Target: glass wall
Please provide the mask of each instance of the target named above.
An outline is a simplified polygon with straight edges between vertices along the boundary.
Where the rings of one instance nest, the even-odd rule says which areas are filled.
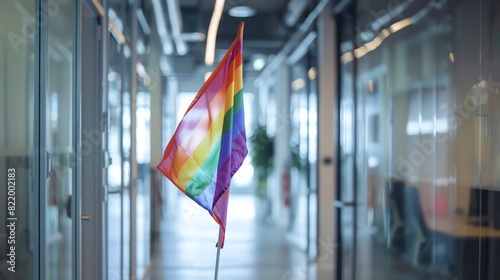
[[[37,152],[39,124],[35,120],[35,109],[38,104],[35,100],[35,74],[35,57],[39,57],[35,52],[35,26],[29,23],[35,13],[35,0],[22,0],[20,1],[1,1],[0,6],[0,177],[2,181],[0,186],[0,279],[31,279],[37,277],[38,227],[38,179],[35,171],[38,159]],[[16,228],[6,227],[13,223]]]
[[[317,130],[318,126],[317,119],[317,75],[317,59],[316,32],[311,31],[299,48],[289,57],[291,89],[290,102],[290,123],[291,127],[290,136],[290,179],[290,229],[297,244],[305,249],[311,261],[316,258],[317,244],[317,177],[317,157],[318,145]]]
[[[123,80],[121,68],[124,60],[122,53],[123,46],[118,43],[112,36],[110,39],[109,54],[108,84],[109,120],[108,139],[108,155],[109,159],[107,173],[108,192],[107,227],[107,235],[108,262],[107,266],[109,279],[123,279],[123,257],[125,253],[123,249],[124,233],[127,229],[123,226],[126,216],[123,215],[124,209],[123,193],[124,187],[123,178],[124,180],[122,155],[123,143],[123,126],[122,122],[123,118],[123,102],[122,98]]]
[[[339,236],[342,246],[337,255],[341,270],[340,279],[499,279],[500,271],[497,264],[500,260],[500,181],[499,130],[494,121],[499,117],[494,108],[499,105],[500,53],[500,3],[496,1],[389,1],[357,0],[339,15],[339,89],[340,107],[339,140],[341,144],[339,182],[340,199],[354,207],[339,211],[341,231]]]
[[[77,167],[75,155],[77,151],[75,144],[76,126],[76,103],[74,71],[75,65],[75,41],[76,21],[74,17],[75,3],[71,2],[61,3],[53,2],[46,15],[47,27],[47,73],[41,73],[41,78],[46,78],[46,92],[42,91],[42,97],[46,100],[40,104],[45,107],[45,116],[41,118],[44,122],[42,134],[45,138],[45,145],[49,173],[46,182],[46,191],[44,196],[45,220],[45,255],[46,267],[45,278],[57,280],[71,279],[74,274],[73,257],[76,253],[76,242],[75,229],[72,225],[76,222],[72,208],[72,195],[76,179],[75,175]],[[42,24],[45,19],[40,19]]]

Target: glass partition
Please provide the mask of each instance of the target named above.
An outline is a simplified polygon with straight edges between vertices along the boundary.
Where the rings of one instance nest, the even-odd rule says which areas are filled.
[[[347,162],[348,152],[340,154],[340,183],[353,179],[353,184],[341,194],[353,191],[353,213],[340,215],[343,220],[354,221],[350,240],[343,240],[342,246],[350,247],[342,261],[353,260],[339,279],[495,279],[499,278],[500,242],[499,208],[500,203],[498,129],[495,123],[499,104],[500,54],[499,42],[500,4],[496,1],[387,1],[357,0],[351,11],[351,18],[355,20],[352,36],[340,37],[339,50],[341,111],[340,141],[343,152],[353,150],[352,163]],[[351,100],[343,98],[353,92]]]
[[[291,88],[290,105],[290,122],[291,126],[290,143],[290,216],[290,228],[297,244],[305,249],[310,260],[315,260],[317,252],[317,209],[318,205],[317,188],[317,169],[318,133],[317,110],[318,106],[317,95],[317,68],[316,32],[311,32],[304,41],[302,57],[294,58],[298,55],[292,54],[289,59]]]
[[[151,253],[151,190],[149,164],[150,166],[150,123],[151,113],[150,94],[142,90],[138,90],[137,97],[137,112],[136,116],[137,120],[137,161],[138,167],[137,190],[137,259],[138,275],[142,275],[150,261]]]
[[[108,279],[123,279],[122,269],[123,267],[123,248],[124,232],[129,229],[123,227],[124,219],[128,217],[123,215],[123,190],[124,186],[123,181],[122,159],[123,133],[122,121],[123,108],[122,91],[123,87],[122,66],[124,58],[122,54],[122,46],[112,37],[110,37],[109,55],[108,84],[108,101],[109,105],[108,112],[109,116],[108,143],[108,153],[109,163],[107,171],[108,181],[107,229],[108,273]]]
[[[125,65],[122,71],[122,84],[123,89],[121,98],[122,106],[121,122],[122,128],[122,137],[121,141],[122,161],[121,166],[123,173],[122,172],[123,191],[122,196],[123,208],[122,217],[123,225],[122,256],[121,256],[123,265],[122,270],[122,274],[126,278],[130,273],[130,214],[131,216],[130,206],[131,164],[131,73],[131,59],[126,57],[125,61]]]
[[[38,181],[36,169],[38,160],[38,132],[39,128],[37,111],[39,103],[36,99],[35,74],[35,59],[38,55],[35,45],[35,26],[29,21],[35,13],[35,0],[21,0],[19,1],[1,1],[0,6],[0,179],[0,242],[0,279],[31,279],[38,278],[37,268],[38,240],[39,233],[38,224],[38,198]],[[6,227],[13,224],[15,227]]]
[[[48,160],[49,175],[46,181],[45,207],[45,227],[46,231],[45,242],[45,255],[46,269],[45,278],[57,280],[71,279],[74,275],[73,256],[75,254],[76,242],[73,223],[79,222],[71,211],[72,190],[76,181],[75,177],[77,165],[74,155],[77,150],[75,146],[76,124],[76,102],[74,73],[75,61],[75,41],[76,21],[74,17],[75,3],[69,2],[61,4],[53,1],[53,5],[58,5],[58,10],[49,10],[46,15],[48,33],[47,58],[47,70],[46,74],[47,84],[47,90],[42,96],[45,100],[45,116],[41,119],[45,120],[45,143]]]

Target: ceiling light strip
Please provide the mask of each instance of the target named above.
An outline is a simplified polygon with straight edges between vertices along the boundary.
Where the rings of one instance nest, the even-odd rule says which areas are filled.
[[[406,18],[391,25],[391,27],[387,29],[382,30],[375,38],[354,50],[355,51],[350,51],[343,54],[340,59],[343,64],[350,62],[356,58],[358,59],[364,56],[368,53],[378,48],[386,38],[395,33],[409,26],[413,23],[410,18]]]
[[[205,64],[208,66],[212,66],[214,62],[215,56],[215,48],[216,38],[220,21],[222,14],[225,2],[225,0],[216,0],[213,13],[210,22],[207,37],[206,51],[205,58]]]
[[[108,28],[111,32],[114,37],[122,44],[125,44],[126,42],[126,38],[125,36],[116,25],[114,21],[112,19],[108,19],[108,23],[109,27]]]
[[[125,36],[117,26],[114,21],[110,18],[108,18],[108,29],[112,34],[121,44],[125,44],[126,42],[126,38]],[[104,8],[99,1],[100,0],[93,0],[92,2],[94,6],[97,10],[100,15],[103,16],[105,15],[105,11]]]

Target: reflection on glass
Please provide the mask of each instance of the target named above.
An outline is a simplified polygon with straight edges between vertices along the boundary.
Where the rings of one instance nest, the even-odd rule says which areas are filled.
[[[48,48],[47,59],[48,63],[47,80],[47,89],[45,97],[47,115],[45,119],[46,137],[46,147],[48,154],[50,175],[46,181],[47,186],[45,206],[46,210],[46,279],[69,279],[73,278],[72,270],[74,236],[72,225],[74,220],[71,211],[71,200],[75,171],[75,159],[71,156],[76,150],[74,146],[75,124],[75,104],[73,71],[74,65],[74,46],[73,41],[75,29],[75,21],[72,15],[74,7],[70,2],[59,6],[59,12],[48,18]]]
[[[36,185],[35,170],[35,164],[38,160],[36,147],[38,143],[38,135],[34,134],[38,126],[39,116],[35,116],[35,99],[37,88],[35,88],[35,44],[32,38],[34,34],[22,31],[26,23],[23,19],[25,15],[35,15],[35,1],[28,0],[2,1],[0,5],[0,179],[0,218],[0,279],[35,279],[35,269],[38,264],[34,263],[38,248],[38,237],[39,231],[37,227],[39,190]],[[7,226],[8,206],[12,206],[12,199],[8,199],[9,191],[15,191],[15,212],[13,216],[17,217],[15,234],[17,243],[13,244],[8,243],[11,232]],[[7,262],[11,258],[6,255],[11,253],[10,249],[11,244],[15,246],[15,267]],[[8,270],[10,267],[15,273]],[[9,182],[7,178],[13,178]]]
[[[150,255],[151,251],[150,247],[151,225],[151,210],[150,206],[151,202],[150,163],[150,114],[151,108],[150,93],[145,91],[139,90],[137,94],[136,125],[137,137],[137,161],[138,167],[137,190],[137,271],[138,275],[142,275],[145,271],[146,267],[150,260]]]
[[[340,141],[343,152],[341,162],[341,184],[351,179],[356,181],[355,194],[356,212],[343,211],[341,219],[347,223],[355,221],[356,235],[352,232],[341,241],[355,250],[346,250],[343,256],[344,268],[342,279],[498,279],[500,272],[497,264],[500,259],[500,229],[498,225],[500,181],[499,131],[494,124],[500,114],[496,113],[500,101],[494,81],[500,77],[500,50],[497,38],[500,20],[500,3],[496,1],[440,1],[439,6],[433,1],[403,1],[391,6],[387,14],[388,1],[358,0],[356,7],[355,35],[342,37],[340,70],[341,120]],[[345,151],[346,147],[352,148],[357,156],[352,163]],[[353,101],[354,115],[346,109],[348,101]],[[374,36],[385,36],[373,48]]]
[[[317,92],[316,81],[317,73],[315,68],[311,64],[316,62],[312,57],[316,54],[315,45],[313,41],[304,56],[296,63],[290,66],[291,89],[290,102],[291,129],[290,134],[290,215],[290,228],[294,241],[307,252],[309,259],[314,260],[316,256],[316,244],[317,198],[316,194],[317,154]]]
[[[107,174],[108,178],[107,183],[108,194],[107,225],[107,265],[108,279],[123,279],[123,248],[124,232],[128,229],[123,227],[124,220],[126,216],[123,216],[123,181],[122,144],[123,133],[122,128],[122,107],[123,103],[122,98],[122,79],[121,72],[122,60],[121,47],[115,39],[111,37],[109,50],[110,66],[108,70],[108,106],[109,122],[107,140],[107,151],[109,159],[108,163]]]

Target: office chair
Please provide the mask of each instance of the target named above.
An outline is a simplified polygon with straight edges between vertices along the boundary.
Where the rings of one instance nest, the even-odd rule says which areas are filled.
[[[430,263],[431,251],[430,231],[427,226],[422,210],[419,192],[417,188],[413,186],[407,186],[404,190],[405,211],[408,227],[412,228],[411,232],[415,234],[414,239],[410,238],[408,240],[412,248],[412,261],[413,265],[426,264]]]
[[[446,243],[446,240],[442,240],[438,234],[428,228],[423,212],[418,188],[414,186],[406,186],[405,191],[405,209],[407,216],[407,223],[415,237],[414,239],[410,238],[408,240],[413,243],[407,247],[412,247],[412,252],[411,260],[414,265],[419,266],[426,266],[430,269],[448,274],[449,260],[449,244]]]
[[[390,210],[391,215],[390,222],[390,237],[388,247],[393,249],[404,250],[404,237],[406,234],[405,216],[404,197],[405,182],[403,181],[390,180],[387,184],[391,187],[389,192]]]

